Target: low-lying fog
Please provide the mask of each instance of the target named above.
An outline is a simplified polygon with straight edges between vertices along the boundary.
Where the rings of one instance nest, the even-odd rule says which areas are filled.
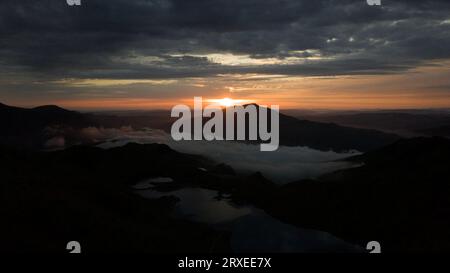
[[[87,138],[98,141],[106,141],[98,146],[104,148],[109,148],[121,146],[131,142],[143,144],[150,143],[154,143],[167,144],[173,149],[183,153],[196,154],[208,157],[219,163],[225,163],[231,166],[237,171],[245,173],[261,172],[264,176],[278,183],[285,183],[307,178],[312,178],[340,169],[352,167],[352,163],[336,161],[357,154],[356,152],[343,153],[327,152],[311,149],[307,147],[289,147],[281,146],[276,152],[261,152],[258,145],[251,145],[242,143],[222,141],[209,142],[205,141],[183,141],[179,142],[173,141],[170,135],[163,131],[150,129],[139,131],[135,131],[128,127],[120,129],[107,129],[90,127],[83,129],[83,135]]]

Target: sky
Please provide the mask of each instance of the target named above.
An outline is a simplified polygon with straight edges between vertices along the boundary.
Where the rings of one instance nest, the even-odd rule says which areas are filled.
[[[370,6],[363,0],[83,0],[80,7],[69,7],[65,0],[1,0],[0,5],[0,103],[29,107],[46,104],[54,104],[73,109],[151,109],[170,108],[178,103],[192,104],[193,96],[201,96],[208,99],[230,98],[268,105],[278,104],[283,109],[382,109],[405,108],[450,108],[450,0],[382,0],[382,6]]]

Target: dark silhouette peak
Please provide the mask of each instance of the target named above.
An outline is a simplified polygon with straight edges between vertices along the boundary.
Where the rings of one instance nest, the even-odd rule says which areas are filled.
[[[270,110],[272,110],[272,108],[268,105],[260,105],[256,103],[251,103],[243,105],[244,107],[251,106],[255,106],[257,110],[258,109],[259,110],[261,108],[266,108]]]
[[[261,107],[257,104],[255,103],[251,103],[249,104],[245,104],[244,107],[251,106],[255,106],[257,108]]]
[[[56,105],[48,105],[40,106],[33,108],[23,108],[14,106],[10,106],[2,103],[0,103],[0,109],[14,109],[28,111],[47,111],[72,112],[72,111],[67,110]]]
[[[8,105],[1,103],[0,104],[0,110],[23,110],[25,109],[13,106]]]
[[[25,108],[13,106],[5,105],[7,104],[0,103],[0,109],[5,110],[14,110],[24,112],[34,113],[39,112],[50,112],[54,113],[63,112],[73,112],[68,110],[67,110],[55,105],[48,105],[40,106],[33,108]]]
[[[15,107],[4,104],[0,102],[0,108],[15,108]]]
[[[70,110],[67,110],[58,106],[54,105],[45,105],[43,106],[39,106],[32,109],[32,110],[43,111],[63,111],[67,112]]]

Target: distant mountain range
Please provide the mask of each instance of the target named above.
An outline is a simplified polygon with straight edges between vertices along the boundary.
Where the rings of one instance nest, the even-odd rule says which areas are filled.
[[[280,114],[280,144],[287,146],[306,146],[320,150],[333,150],[338,152],[351,150],[366,151],[376,149],[394,142],[399,139],[399,136],[375,130],[355,128],[342,126],[332,123],[326,123],[302,120],[282,114]]]
[[[44,143],[51,137],[51,132],[46,131],[51,127],[62,129],[69,128],[82,128],[92,124],[88,116],[74,111],[66,110],[57,106],[44,106],[28,109],[4,105],[0,103],[0,144],[11,145],[16,147],[36,149],[37,148],[42,148]]]
[[[37,129],[41,129],[49,125],[66,124],[73,126],[77,125],[82,126],[86,125],[86,115],[74,111],[70,111],[53,105],[42,106],[30,109],[8,106],[0,103],[0,120],[3,133],[8,133],[12,134],[30,129],[32,130]]]
[[[177,249],[206,251],[216,238],[221,238],[216,245],[216,251],[227,251],[227,235],[204,226],[170,219],[169,212],[176,200],[170,198],[155,201],[139,199],[130,192],[129,186],[147,177],[172,176],[176,182],[165,187],[202,187],[229,193],[233,201],[250,203],[283,221],[303,227],[326,231],[362,246],[373,240],[379,241],[385,251],[397,251],[450,250],[450,241],[450,184],[450,140],[443,138],[427,138],[399,139],[395,136],[371,130],[357,129],[331,124],[301,120],[282,114],[280,118],[281,143],[285,145],[303,145],[318,149],[356,149],[369,151],[347,160],[362,163],[360,167],[335,172],[313,180],[304,180],[279,186],[257,173],[247,178],[236,175],[231,168],[200,157],[178,153],[163,145],[146,145],[130,144],[123,147],[107,150],[86,146],[76,146],[57,152],[43,153],[22,148],[39,148],[49,136],[49,126],[60,134],[90,126],[143,126],[147,116],[150,123],[171,124],[162,113],[131,115],[127,118],[119,115],[87,114],[66,110],[53,105],[27,109],[0,105],[0,159],[3,169],[0,185],[4,194],[2,214],[9,224],[0,226],[1,234],[8,235],[0,248],[40,250],[41,245],[48,251],[65,248],[60,246],[68,237],[84,238],[92,243],[92,249],[102,251],[110,238],[123,238],[115,243],[130,250],[142,251],[171,250],[174,243]],[[152,245],[142,244],[142,238]]]
[[[450,111],[447,109],[435,110],[399,110],[345,111],[330,111],[326,112],[314,111],[307,111],[287,110],[286,113],[297,118],[318,122],[333,123],[343,126],[359,128],[379,130],[385,132],[394,133],[406,137],[410,137],[428,135],[447,136],[446,131],[436,130],[427,130],[430,128],[438,128],[450,126]]]
[[[174,119],[170,117],[169,112],[147,112],[136,115],[125,115],[94,113],[86,114],[68,110],[55,106],[45,106],[29,109],[8,106],[1,104],[0,109],[0,126],[2,130],[0,134],[0,144],[16,145],[21,147],[42,148],[45,142],[52,137],[59,136],[65,137],[68,145],[83,142],[76,137],[76,130],[89,126],[111,128],[119,128],[125,126],[130,126],[137,130],[146,127],[163,130],[169,132]],[[314,149],[323,150],[345,151],[352,150],[367,151],[378,148],[393,142],[400,138],[396,135],[373,130],[347,127],[334,124],[301,120],[280,113],[280,145],[291,146],[307,146]]]

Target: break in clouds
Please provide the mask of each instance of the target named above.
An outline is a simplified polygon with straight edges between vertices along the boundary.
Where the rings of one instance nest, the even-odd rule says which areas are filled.
[[[199,141],[183,141],[179,142],[173,141],[170,135],[163,131],[147,129],[149,130],[135,131],[128,127],[120,129],[107,129],[92,127],[82,129],[83,138],[89,139],[93,142],[98,142],[105,141],[98,146],[104,148],[109,148],[121,146],[131,142],[143,144],[150,143],[168,144],[173,149],[185,153],[201,155],[210,158],[218,163],[225,163],[231,166],[237,171],[246,174],[257,172],[261,172],[266,177],[278,183],[285,183],[292,182],[297,180],[316,177],[326,173],[345,168],[352,167],[352,164],[338,160],[357,154],[354,152],[345,153],[325,152],[303,147],[288,147],[282,146],[276,151],[268,153],[260,152],[258,145],[250,145],[241,143],[221,141],[217,142]],[[49,140],[53,143],[64,143],[60,138]]]

